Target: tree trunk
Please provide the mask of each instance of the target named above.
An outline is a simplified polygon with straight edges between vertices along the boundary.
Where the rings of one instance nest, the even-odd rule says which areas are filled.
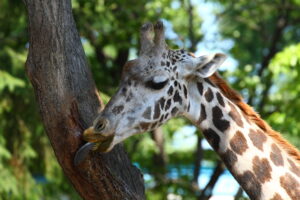
[[[159,127],[154,130],[150,132],[151,136],[151,137],[155,143],[158,150],[158,152],[154,154],[152,158],[154,166],[153,165],[152,173],[156,181],[160,183],[164,183],[166,182],[167,164],[167,157],[165,153],[164,144],[165,146],[165,140],[162,128],[160,127]]]
[[[29,78],[33,86],[36,98],[44,126],[58,161],[64,172],[80,195],[85,199],[121,199],[145,199],[143,179],[139,170],[132,165],[123,149],[120,145],[116,146],[112,152],[105,154],[92,152],[85,162],[76,167],[73,164],[74,155],[80,146],[84,144],[81,137],[83,130],[90,125],[102,106],[92,76],[88,67],[84,53],[72,14],[71,4],[71,0],[45,0],[41,1],[31,0],[24,0],[28,12],[29,30],[30,39],[29,42],[29,52],[26,64],[26,70]]]

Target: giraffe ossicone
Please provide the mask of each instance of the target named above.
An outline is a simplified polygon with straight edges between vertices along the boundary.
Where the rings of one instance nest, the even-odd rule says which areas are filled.
[[[168,120],[177,116],[184,116],[193,122],[203,133],[205,137],[224,162],[230,171],[251,199],[260,200],[289,200],[300,200],[300,152],[267,125],[251,107],[244,103],[241,97],[233,90],[219,76],[216,72],[218,68],[224,61],[226,56],[220,53],[196,57],[184,50],[172,50],[167,47],[164,36],[164,28],[161,21],[154,25],[150,23],[143,25],[140,31],[141,42],[140,54],[138,58],[127,62],[123,68],[120,87],[101,113],[97,117],[91,127],[85,131],[83,137],[88,143],[76,154],[75,163],[79,163],[87,154],[91,147],[102,152],[108,152],[116,145],[132,135],[155,129]],[[153,37],[153,29],[155,33]]]

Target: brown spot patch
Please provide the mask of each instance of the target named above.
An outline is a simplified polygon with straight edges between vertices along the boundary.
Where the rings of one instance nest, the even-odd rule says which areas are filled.
[[[132,99],[133,95],[132,92],[129,92],[128,96],[126,98],[126,102],[128,102]]]
[[[182,88],[181,84],[178,84],[178,85],[179,90],[183,89]]]
[[[170,99],[168,100],[167,101],[167,102],[165,106],[165,111],[166,111],[170,108],[171,104],[171,99]]]
[[[130,60],[132,61],[127,61],[123,67],[122,73],[122,77],[126,76],[124,75],[127,74],[130,70],[130,69],[136,65],[136,61],[134,60]]]
[[[291,199],[296,200],[300,200],[300,185],[297,181],[291,174],[288,173],[281,177],[280,178],[280,183],[281,185],[285,190],[290,197]]]
[[[149,130],[149,129],[151,125],[151,123],[146,122],[142,122],[141,121],[140,126],[143,131]]]
[[[201,106],[201,110],[200,117],[198,121],[198,125],[199,124],[207,118],[206,109],[205,111],[205,107],[202,103]]]
[[[218,101],[221,106],[225,107],[224,99],[223,99],[222,95],[218,92],[216,93],[217,99]]]
[[[150,129],[149,127],[149,130],[153,130],[158,127],[159,122],[158,124],[158,122],[154,123],[153,123],[151,127]]]
[[[209,88],[208,88],[204,95],[206,100],[208,101],[206,102],[211,102],[213,100],[214,96],[212,90]]]
[[[121,95],[126,96],[127,90],[126,86],[125,88],[124,86],[121,90]]]
[[[190,110],[190,105],[191,105],[189,101],[187,111],[188,113]]]
[[[275,195],[269,200],[283,200],[281,196],[277,193],[275,193]]]
[[[164,108],[165,100],[163,97],[159,100],[159,103],[162,110]]]
[[[173,99],[175,103],[176,102],[179,102],[179,104],[182,104],[182,98],[180,96],[178,91],[176,91]]]
[[[200,94],[203,95],[203,84],[201,82],[197,82],[197,87]]]
[[[178,83],[175,79],[174,84],[174,86],[177,87]]]
[[[253,160],[252,159],[253,170],[256,176],[257,180],[258,180],[262,183],[263,183],[270,180],[271,178],[271,173],[272,169],[270,165],[268,160],[265,158],[260,159],[258,156],[255,156]]]
[[[211,82],[209,78],[204,78],[205,81],[212,86],[215,87],[215,85]]]
[[[174,107],[171,111],[172,116],[175,116],[178,112],[178,108],[176,107]]]
[[[118,105],[120,106],[115,106],[112,110],[112,112],[116,115],[123,111],[124,107],[123,105]]]
[[[256,131],[252,129],[250,129],[250,131],[249,136],[254,146],[258,148],[259,150],[263,151],[263,145],[267,140],[267,138],[265,134],[261,131],[260,130]]]
[[[185,85],[183,85],[184,93],[185,98],[187,98],[187,89]]]
[[[159,120],[160,123],[162,123],[164,119],[164,115],[163,114]]]
[[[151,119],[151,107],[149,107],[151,106],[147,107],[142,116],[146,119]]]
[[[235,106],[231,103],[229,101],[229,104],[231,111],[229,112],[229,116],[235,121],[237,125],[243,128],[243,123],[242,118]]]
[[[284,162],[283,158],[281,154],[281,151],[276,144],[272,144],[271,146],[271,150],[272,150],[270,154],[270,158],[275,165],[278,166],[283,166]]]
[[[237,161],[237,157],[235,153],[229,149],[227,149],[225,153],[221,154],[221,157],[223,161],[227,167],[230,171],[233,171],[233,167],[234,165]]]
[[[257,179],[255,176],[252,172],[248,170],[249,171],[245,171],[242,175],[237,175],[236,178],[238,182],[239,182],[242,188],[243,188],[250,198],[250,199],[257,200],[261,199],[262,186],[260,182],[259,183]]]
[[[237,131],[235,135],[234,135],[230,141],[230,145],[233,151],[239,154],[240,155],[242,155],[248,148],[247,141],[244,136],[240,131]]]
[[[169,93],[167,94],[171,96],[173,93],[173,86],[169,86],[171,87],[169,88],[167,93]]]
[[[229,87],[227,83],[217,74],[219,73],[214,73],[213,75],[208,78],[219,88],[223,95],[229,99],[237,106],[238,106],[247,121],[255,124],[269,136],[278,141],[284,149],[287,149],[288,154],[292,157],[299,162],[300,160],[300,152],[292,145],[283,138],[280,133],[279,133],[275,131],[263,120],[260,117],[248,104],[246,104],[242,97],[235,91]]]
[[[206,138],[210,145],[217,151],[218,151],[219,147],[220,137],[214,130],[210,129],[205,129],[207,130],[203,130],[203,134]]]
[[[170,113],[166,113],[165,116],[165,120],[168,118],[169,114]]]
[[[297,167],[296,165],[292,160],[288,159],[288,161],[290,165],[290,170],[294,173],[299,177],[300,177],[300,170],[299,166]]]
[[[153,118],[156,119],[160,116],[160,106],[159,102],[156,102],[154,112]]]
[[[213,107],[212,111],[213,115],[213,120],[212,118],[213,123],[217,129],[218,128],[220,131],[224,132],[229,126],[230,125],[228,121],[223,119],[222,120],[223,115],[222,111],[218,106],[214,106],[216,107]]]

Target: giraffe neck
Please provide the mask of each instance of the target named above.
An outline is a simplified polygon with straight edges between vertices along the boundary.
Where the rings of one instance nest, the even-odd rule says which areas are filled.
[[[224,162],[229,170],[251,199],[260,200],[274,200],[279,199],[286,200],[290,199],[295,200],[300,200],[300,168],[297,161],[292,157],[268,134],[262,131],[262,129],[244,115],[241,109],[230,100],[213,84],[208,79],[189,86],[189,91],[198,91],[190,95],[192,98],[190,111],[186,116],[198,126],[202,131],[205,137]]]

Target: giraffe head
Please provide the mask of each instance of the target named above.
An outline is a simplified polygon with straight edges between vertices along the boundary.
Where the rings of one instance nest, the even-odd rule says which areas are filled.
[[[184,115],[192,109],[193,94],[196,91],[189,91],[189,84],[197,80],[207,78],[213,74],[225,59],[224,54],[218,54],[196,57],[184,50],[171,50],[167,48],[164,37],[164,29],[162,21],[153,25],[149,23],[142,26],[140,34],[141,40],[141,46],[139,58],[127,62],[123,68],[121,83],[117,92],[111,99],[102,112],[96,118],[92,126],[84,132],[84,140],[98,144],[98,150],[104,152],[110,151],[114,145],[122,141],[132,135],[151,130],[156,128],[171,118],[180,115]],[[152,37],[153,33],[154,28],[154,38]]]

